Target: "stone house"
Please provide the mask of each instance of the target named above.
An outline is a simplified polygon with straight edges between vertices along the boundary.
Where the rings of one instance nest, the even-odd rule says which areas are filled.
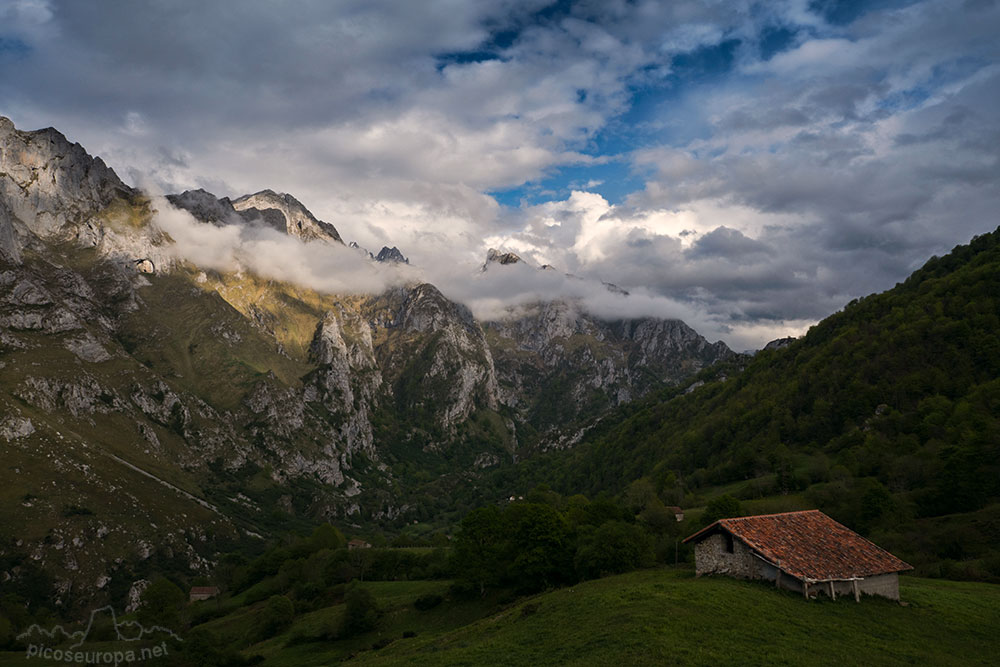
[[[372,548],[372,545],[366,541],[359,539],[351,539],[347,545],[349,550],[362,549]]]
[[[821,592],[835,599],[839,596],[852,595],[859,601],[861,594],[876,595],[899,601],[898,573],[912,568],[906,563],[817,510],[721,519],[685,539],[685,543],[694,543],[697,575],[722,574],[742,578],[773,581],[777,587],[802,593],[807,599]]]
[[[683,509],[677,506],[669,506],[666,508],[668,512],[673,514],[677,522],[682,522],[684,519],[684,513]]]

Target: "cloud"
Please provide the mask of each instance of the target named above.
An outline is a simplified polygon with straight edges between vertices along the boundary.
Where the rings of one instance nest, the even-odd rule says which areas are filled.
[[[245,0],[239,7],[191,0],[150,4],[110,0],[95,7],[69,1],[13,0],[0,7],[6,50],[0,49],[0,110],[23,128],[53,125],[103,158],[131,183],[147,178],[165,193],[200,187],[230,198],[266,188],[292,193],[323,219],[366,247],[400,246],[427,279],[485,313],[548,294],[591,300],[592,308],[681,317],[707,335],[748,347],[775,333],[801,329],[858,296],[890,287],[929,257],[996,226],[1000,184],[1000,64],[998,3],[933,0],[855,6],[851,12],[823,12],[824,4],[800,0],[708,2],[498,0],[489,2],[354,0],[297,3],[291,8],[265,0]],[[208,230],[170,220],[185,250],[221,266],[231,262],[332,289],[377,288],[396,279],[361,267],[353,287],[342,269],[353,259],[251,230]],[[473,279],[489,246],[502,246],[582,278],[583,282],[515,272]],[[639,187],[622,198],[610,198],[614,177],[586,171],[614,160]],[[534,204],[507,208],[489,193],[532,188]],[[280,258],[303,252],[295,269],[266,265],[263,248]],[[628,301],[609,301],[600,281],[617,283],[634,293]],[[199,251],[197,235],[212,239]]]
[[[298,284],[326,293],[343,294],[379,293],[389,287],[417,279],[417,274],[406,265],[373,263],[358,251],[339,244],[316,242],[308,243],[268,227],[246,224],[215,225],[198,221],[187,211],[175,208],[163,197],[154,197],[155,224],[169,235],[174,242],[168,249],[176,258],[189,261],[202,268],[228,272],[249,271],[267,278]]]

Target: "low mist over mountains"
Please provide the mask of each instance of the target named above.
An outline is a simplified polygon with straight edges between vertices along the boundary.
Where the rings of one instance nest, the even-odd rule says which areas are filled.
[[[18,541],[14,548],[63,576],[65,591],[115,577],[110,553],[138,559],[179,556],[197,571],[219,543],[266,531],[277,509],[285,516],[410,522],[430,510],[413,499],[418,482],[399,473],[417,463],[433,476],[466,484],[482,471],[542,449],[569,447],[600,413],[735,354],[722,343],[710,343],[681,321],[650,318],[607,320],[590,313],[579,300],[535,301],[499,309],[505,316],[485,322],[426,282],[397,248],[384,248],[374,257],[345,245],[337,228],[316,218],[292,196],[267,190],[231,200],[200,190],[153,199],[121,182],[110,168],[53,129],[22,133],[4,118],[0,125],[0,435],[11,453],[3,478],[10,495],[1,513]],[[491,274],[516,268],[501,257]],[[598,285],[605,298],[626,298]]]

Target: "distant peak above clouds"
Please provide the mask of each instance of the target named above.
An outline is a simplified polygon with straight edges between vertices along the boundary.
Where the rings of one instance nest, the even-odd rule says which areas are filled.
[[[482,267],[482,271],[486,271],[491,264],[506,265],[512,265],[523,261],[520,256],[512,252],[505,252],[499,251],[491,247],[487,253],[486,259]]]
[[[402,263],[409,264],[409,259],[405,257],[399,249],[394,246],[391,248],[383,246],[379,253],[375,256],[375,260],[379,262]]]
[[[305,241],[320,241],[343,244],[339,233],[333,225],[318,219],[302,204],[290,194],[278,193],[268,189],[232,200],[227,197],[218,198],[203,188],[165,196],[172,206],[189,211],[197,220],[218,226],[257,223]]]

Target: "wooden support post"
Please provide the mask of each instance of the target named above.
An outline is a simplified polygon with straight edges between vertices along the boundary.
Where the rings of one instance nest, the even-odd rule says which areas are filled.
[[[780,588],[781,575],[782,573],[780,569],[778,569],[775,581],[776,588]]]
[[[830,596],[832,600],[836,600],[835,585],[833,580],[829,580],[829,588]]]
[[[854,595],[856,602],[860,602],[860,594],[858,580],[853,578],[852,584]]]
[[[805,599],[809,600],[808,590],[809,592],[809,586],[808,582],[803,581],[803,591]]]

